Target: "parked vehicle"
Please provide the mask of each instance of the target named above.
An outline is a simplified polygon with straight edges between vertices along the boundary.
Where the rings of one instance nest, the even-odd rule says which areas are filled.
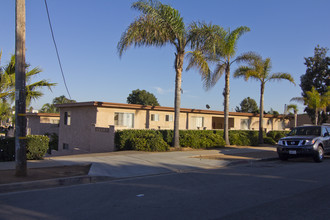
[[[321,125],[317,126],[313,125],[300,126],[293,129],[287,136],[288,137],[281,138],[278,142],[277,152],[280,159],[282,160],[286,160],[289,158],[301,156],[312,156],[315,162],[322,162],[325,154],[330,153],[330,125]]]

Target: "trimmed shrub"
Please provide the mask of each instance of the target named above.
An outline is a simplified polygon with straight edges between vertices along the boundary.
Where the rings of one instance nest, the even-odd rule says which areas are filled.
[[[170,146],[172,146],[173,139],[174,133],[174,131],[172,130],[160,130],[158,131],[162,136],[164,141]]]
[[[0,161],[14,161],[15,159],[15,138],[8,138],[4,139],[0,139]]]
[[[153,130],[135,130],[131,129],[133,130],[126,130],[116,131],[115,138],[115,144],[118,150],[127,150],[150,151],[165,151],[169,150],[169,146],[163,139],[163,137],[161,133],[157,131]]]
[[[286,136],[290,131],[270,131],[267,133],[267,137],[271,137],[275,142],[278,142],[280,138],[282,138]]]
[[[47,136],[37,135],[28,135],[27,138],[27,143],[26,147],[27,149],[27,153],[26,155],[28,160],[42,160],[45,155],[49,147],[49,139]]]
[[[275,144],[278,143],[274,140],[272,139],[274,138],[268,137],[264,137],[264,139],[263,139],[265,144],[277,145]]]
[[[230,130],[229,133],[229,140],[231,145],[246,146],[254,146],[258,145],[258,136],[259,132],[258,131],[240,130]]]
[[[47,136],[37,135],[28,135],[26,141],[26,149],[27,151],[26,156],[28,160],[38,160],[43,159],[49,147],[49,139]],[[14,161],[15,159],[15,138],[8,138],[0,140],[0,161]]]
[[[220,134],[215,132],[211,130],[181,130],[180,133],[180,146],[185,147],[190,147],[196,149],[207,148],[224,146],[225,142],[223,138]]]
[[[45,133],[45,135],[49,137],[49,147],[47,151],[48,154],[51,154],[51,151],[54,150],[58,151],[58,143],[59,139],[58,134],[54,133],[50,134],[49,133]]]

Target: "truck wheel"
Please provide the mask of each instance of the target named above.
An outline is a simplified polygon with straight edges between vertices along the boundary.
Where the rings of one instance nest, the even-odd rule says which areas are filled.
[[[314,161],[317,162],[322,162],[324,157],[324,152],[322,147],[320,146],[318,146],[316,153],[314,157]]]

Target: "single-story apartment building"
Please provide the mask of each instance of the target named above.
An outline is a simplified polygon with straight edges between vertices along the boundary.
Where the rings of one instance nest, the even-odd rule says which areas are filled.
[[[93,101],[91,102],[85,102],[71,103],[56,105],[60,110],[59,141],[58,154],[69,154],[99,152],[115,151],[114,140],[115,130],[122,129],[173,129],[174,125],[174,108],[170,107],[154,106],[150,106]],[[183,130],[188,129],[201,129],[205,130],[214,129],[224,129],[224,112],[220,111],[180,108],[180,124],[179,129]],[[229,128],[235,130],[259,130],[259,115],[251,113],[229,112]],[[264,114],[264,127],[265,131],[289,129],[289,120],[281,115],[274,117],[274,115]]]
[[[54,133],[58,135],[59,133],[60,114],[58,113],[28,113],[26,114],[27,122],[27,135],[39,135],[52,134]]]

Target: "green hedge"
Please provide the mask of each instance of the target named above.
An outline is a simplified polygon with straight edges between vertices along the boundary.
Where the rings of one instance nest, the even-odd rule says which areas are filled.
[[[26,141],[27,139],[27,143],[26,147],[27,149],[27,153],[26,155],[28,160],[38,160],[43,159],[49,147],[49,139],[47,136],[37,135],[28,135]],[[8,138],[6,139],[1,139],[0,142],[0,161],[11,161],[15,160],[15,138]]]
[[[132,129],[130,130],[124,130],[116,131],[115,139],[115,143],[118,150],[128,150],[151,151],[165,151],[169,149],[169,146],[172,146],[173,136],[173,130],[136,130]],[[226,146],[223,137],[223,130],[179,130],[180,140],[180,147],[190,147],[196,149],[201,149]],[[229,138],[231,145],[246,146],[258,146],[258,135],[260,133],[256,130],[251,131],[247,130],[229,130]],[[264,135],[264,143],[275,145],[278,139],[286,135],[289,131],[271,131]]]
[[[161,133],[157,131],[153,130],[123,130],[119,131],[116,131],[115,138],[115,144],[118,150],[128,150],[149,151],[165,151],[169,150],[169,145],[164,141]]]
[[[280,138],[284,137],[291,131],[270,131],[267,133],[267,137],[273,138],[272,139],[276,142],[278,142]]]
[[[242,130],[230,130],[229,133],[229,140],[231,145],[244,146],[254,146],[258,145],[258,136],[259,132],[258,131]]]

